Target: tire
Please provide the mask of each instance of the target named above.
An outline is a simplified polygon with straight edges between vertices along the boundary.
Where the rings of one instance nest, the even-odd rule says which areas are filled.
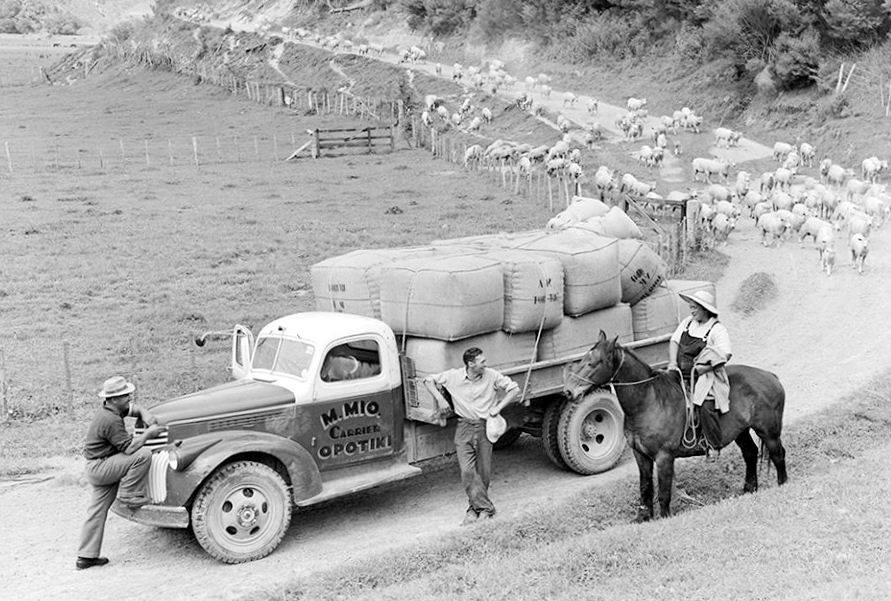
[[[195,538],[208,554],[223,562],[233,564],[255,560],[266,556],[277,548],[290,524],[292,504],[287,485],[281,476],[274,470],[266,465],[251,461],[240,461],[223,466],[206,481],[199,490],[191,510],[191,521]]]
[[[550,403],[543,414],[542,423],[541,446],[547,458],[556,466],[561,469],[568,470],[569,468],[560,451],[558,442],[559,438],[558,425],[562,407],[566,404],[565,400],[560,399]]]
[[[507,448],[513,445],[523,433],[519,428],[509,428],[493,445],[494,450],[499,450]]]
[[[616,398],[608,391],[598,390],[590,393],[580,400],[564,403],[560,413],[558,428],[558,440],[560,453],[569,469],[583,475],[595,474],[609,470],[617,463],[623,452],[625,445],[625,441],[623,429],[624,415]]]

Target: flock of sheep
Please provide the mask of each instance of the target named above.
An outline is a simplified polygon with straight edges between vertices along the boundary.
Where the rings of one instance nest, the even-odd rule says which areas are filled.
[[[704,174],[708,187],[699,195],[701,224],[719,241],[725,242],[743,213],[754,219],[764,245],[771,246],[795,236],[802,245],[809,237],[818,250],[820,268],[829,276],[836,265],[837,245],[841,239],[850,253],[852,266],[861,274],[869,251],[869,234],[885,223],[891,211],[891,198],[885,185],[880,183],[879,178],[888,168],[888,162],[873,156],[862,160],[859,179],[854,170],[823,158],[818,167],[818,177],[797,173],[802,167],[814,167],[816,152],[814,147],[806,142],[796,146],[778,141],[773,147],[773,158],[780,164],[775,170],[765,172],[755,179],[745,171],[737,171],[734,185],[727,185],[730,162],[713,159],[693,159],[694,178]],[[713,162],[722,167],[716,173],[705,167],[703,162]],[[725,184],[711,183],[710,176],[718,174]],[[731,139],[724,132],[716,133],[720,139]]]

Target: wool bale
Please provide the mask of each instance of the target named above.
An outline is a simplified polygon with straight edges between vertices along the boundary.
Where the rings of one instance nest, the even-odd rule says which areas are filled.
[[[632,320],[634,340],[638,340],[673,333],[679,324],[678,299],[677,294],[664,285],[659,285],[650,294],[632,306]]]
[[[310,269],[311,281],[317,310],[352,313],[380,319],[380,274],[382,266],[399,260],[413,258],[432,258],[459,254],[465,252],[464,248],[455,245],[448,248],[422,247],[358,250],[338,256],[329,258],[313,265]]]
[[[666,286],[676,295],[682,293],[690,295],[700,290],[705,290],[712,294],[716,300],[716,305],[720,310],[720,305],[718,302],[714,283],[706,281],[680,280],[666,280]],[[677,300],[677,310],[678,320],[680,321],[690,315],[690,311],[687,302],[679,298]]]
[[[534,358],[536,332],[512,334],[500,330],[493,332],[471,337],[456,341],[447,341],[409,336],[405,337],[405,353],[413,359],[417,377],[423,377],[450,369],[463,366],[463,352],[469,348],[476,347],[482,349],[487,359],[487,366],[497,370],[501,370],[528,364]]]
[[[645,243],[639,240],[629,239],[619,239],[618,244],[622,301],[634,305],[653,291],[665,278],[667,267],[664,260]]]
[[[542,333],[537,356],[540,361],[559,358],[586,351],[594,345],[601,329],[611,339],[617,336],[620,344],[634,341],[631,308],[628,304],[621,303],[614,306],[594,311],[578,317],[565,317],[557,327]]]
[[[486,251],[482,256],[499,262],[502,267],[504,279],[504,317],[502,327],[506,332],[515,333],[532,331],[536,333],[540,326],[545,329],[552,328],[559,324],[563,316],[563,299],[564,277],[562,263],[555,257],[506,249]]]
[[[534,236],[515,247],[519,250],[554,256],[560,260],[564,269],[564,311],[566,315],[576,316],[613,305],[621,300],[621,286],[619,274],[618,247],[616,239],[574,229],[567,229]]]
[[[578,196],[573,196],[572,201],[568,207],[559,213],[549,221],[547,227],[550,229],[559,229],[570,225],[577,222],[584,221],[590,218],[606,215],[610,211],[610,207],[598,199]]]
[[[631,238],[641,239],[643,236],[641,231],[632,219],[620,208],[614,206],[609,209],[608,213],[601,218],[604,229],[606,235],[622,239]]]
[[[395,333],[446,340],[456,340],[500,329],[503,322],[504,290],[502,267],[498,262],[473,255],[452,255],[399,261],[382,266],[380,280],[380,303],[381,319],[391,327]]]
[[[496,233],[494,234],[478,235],[447,239],[436,239],[431,242],[432,245],[438,247],[451,247],[458,246],[465,247],[469,249],[476,249],[483,250],[491,248],[501,248],[505,237],[505,233]]]

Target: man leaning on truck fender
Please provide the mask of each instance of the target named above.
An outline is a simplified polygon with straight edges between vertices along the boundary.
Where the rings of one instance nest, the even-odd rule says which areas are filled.
[[[86,461],[85,476],[91,485],[92,493],[86,520],[82,528],[80,545],[76,565],[77,570],[108,564],[109,559],[99,556],[108,511],[116,497],[133,510],[150,502],[145,493],[145,480],[151,465],[151,452],[142,445],[162,429],[151,412],[131,402],[131,396],[135,389],[134,385],[121,376],[115,376],[105,381],[98,396],[104,401],[89,426],[83,451]],[[123,418],[128,416],[139,416],[146,426],[146,430],[140,436],[132,436],[126,429]]]
[[[462,525],[467,525],[479,519],[493,518],[496,510],[488,495],[491,474],[493,446],[486,434],[486,419],[498,416],[504,407],[518,399],[520,391],[517,383],[499,372],[486,367],[486,358],[481,349],[474,347],[466,350],[463,355],[464,367],[451,369],[425,378],[425,385],[441,407],[448,407],[448,402],[436,386],[442,386],[450,393],[455,413],[458,417],[454,440],[463,484],[469,503]],[[497,393],[500,389],[504,394],[502,401],[498,402]]]

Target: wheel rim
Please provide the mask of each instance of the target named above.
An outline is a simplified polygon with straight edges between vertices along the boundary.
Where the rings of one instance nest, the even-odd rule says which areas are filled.
[[[592,459],[599,459],[613,451],[620,434],[620,420],[613,412],[602,408],[597,408],[588,413],[584,419],[580,430],[579,447],[586,456]]]
[[[236,552],[249,552],[264,545],[276,535],[279,523],[284,509],[272,490],[259,483],[243,483],[223,489],[213,505],[209,521],[210,529],[221,545]]]

